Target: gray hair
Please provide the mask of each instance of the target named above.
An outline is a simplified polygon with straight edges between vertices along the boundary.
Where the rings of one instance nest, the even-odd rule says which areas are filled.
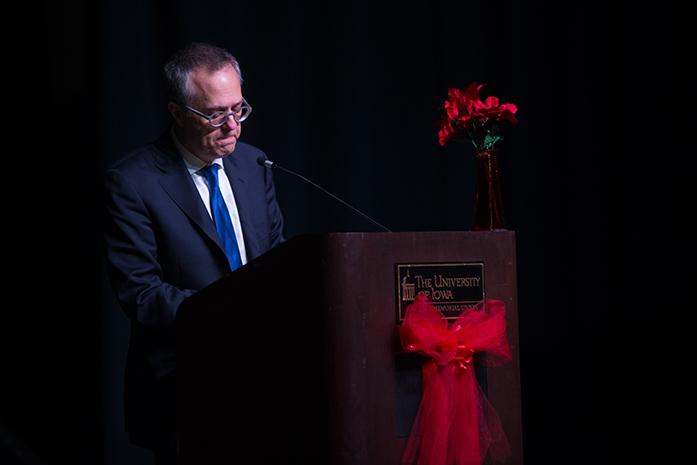
[[[164,75],[167,87],[168,98],[174,102],[188,104],[193,96],[189,85],[191,72],[203,68],[211,72],[217,71],[229,65],[233,66],[242,84],[242,73],[237,59],[225,49],[206,43],[194,42],[176,52],[172,58],[164,67]]]

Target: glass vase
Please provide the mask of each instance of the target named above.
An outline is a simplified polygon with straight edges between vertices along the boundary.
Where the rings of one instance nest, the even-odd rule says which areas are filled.
[[[498,150],[494,149],[475,150],[476,179],[475,185],[474,222],[473,220],[472,230],[490,230],[505,229],[504,220],[504,212],[501,191],[501,184],[498,157]]]

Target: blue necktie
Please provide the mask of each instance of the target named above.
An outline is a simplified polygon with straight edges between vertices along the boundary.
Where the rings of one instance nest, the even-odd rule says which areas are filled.
[[[220,166],[216,164],[211,164],[201,170],[208,183],[210,194],[210,203],[212,215],[220,238],[232,271],[242,266],[238,245],[229,212],[219,188],[218,175],[218,170]]]

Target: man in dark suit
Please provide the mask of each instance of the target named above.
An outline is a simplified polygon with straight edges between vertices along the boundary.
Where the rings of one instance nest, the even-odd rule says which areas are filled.
[[[119,302],[131,321],[131,336],[126,372],[126,425],[131,442],[153,450],[157,464],[173,463],[176,451],[174,378],[175,374],[174,323],[177,310],[184,299],[282,242],[283,219],[276,198],[270,171],[257,163],[257,158],[265,156],[258,148],[239,142],[241,123],[251,114],[251,107],[243,97],[241,71],[236,59],[225,50],[206,44],[194,43],[179,51],[164,68],[169,91],[168,108],[174,120],[172,127],[154,143],[135,151],[110,168],[106,174],[107,210],[105,241],[109,275]]]

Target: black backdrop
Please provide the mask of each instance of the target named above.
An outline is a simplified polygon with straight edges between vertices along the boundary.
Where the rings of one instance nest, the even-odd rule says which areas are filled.
[[[684,221],[695,211],[689,205],[689,157],[694,154],[689,101],[695,93],[682,66],[694,53],[686,18],[666,3],[643,8],[631,3],[524,1],[422,1],[409,4],[359,0],[331,2],[297,0],[283,4],[232,1],[166,2],[152,0],[15,6],[5,12],[5,44],[5,123],[3,132],[5,224],[0,392],[0,463],[88,464],[145,463],[142,453],[126,445],[121,428],[121,382],[127,327],[103,279],[98,222],[100,171],[124,152],[157,137],[168,123],[160,77],[161,64],[176,48],[191,40],[207,40],[229,48],[240,60],[245,78],[244,92],[255,111],[244,127],[243,140],[263,148],[272,160],[306,175],[396,231],[468,229],[472,212],[473,184],[472,148],[462,145],[438,146],[434,121],[449,87],[463,87],[472,80],[488,84],[483,93],[518,104],[520,125],[506,128],[503,154],[504,198],[508,227],[517,231],[525,460],[529,464],[665,462],[694,450],[694,381],[687,376],[694,367],[694,329],[686,323],[693,310],[688,272],[693,256]],[[295,179],[276,173],[277,189],[289,236],[310,232],[375,230],[368,223]]]

